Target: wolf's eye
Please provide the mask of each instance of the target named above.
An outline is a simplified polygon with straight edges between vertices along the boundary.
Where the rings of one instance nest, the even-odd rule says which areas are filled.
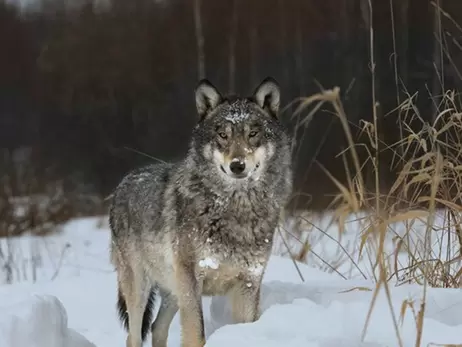
[[[226,139],[227,138],[227,134],[224,132],[219,132],[218,134],[222,139]]]
[[[249,133],[249,137],[251,138],[254,137],[259,133],[256,131],[252,131]]]

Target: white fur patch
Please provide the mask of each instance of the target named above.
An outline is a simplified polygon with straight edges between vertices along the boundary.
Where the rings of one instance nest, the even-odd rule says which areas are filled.
[[[219,261],[218,263],[215,259],[208,257],[207,258],[200,260],[198,264],[200,268],[210,268],[215,270],[218,269],[219,265]]]
[[[206,144],[204,147],[203,152],[204,157],[207,159],[211,159],[212,157],[212,153],[211,146],[210,144]]]
[[[213,158],[216,164],[223,165],[224,163],[224,158],[223,154],[219,151],[215,149],[214,151],[213,149]]]
[[[274,155],[275,150],[273,145],[269,144],[267,146],[263,146],[258,148],[254,151],[254,157],[256,162],[264,163],[266,161]]]

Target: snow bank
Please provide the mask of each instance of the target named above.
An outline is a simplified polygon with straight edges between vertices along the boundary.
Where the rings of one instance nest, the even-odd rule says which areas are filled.
[[[64,233],[39,240],[47,251],[44,256],[42,274],[35,283],[27,281],[10,285],[0,285],[0,347],[125,347],[126,333],[119,322],[115,306],[117,298],[117,279],[109,260],[109,248],[110,236],[107,226],[98,226],[98,218],[71,221],[64,226]],[[224,297],[204,298],[203,302],[207,347],[280,347],[398,347],[390,308],[384,293],[379,293],[364,342],[361,338],[372,299],[374,285],[371,281],[354,279],[344,280],[338,274],[325,272],[310,261],[310,266],[298,264],[303,281],[291,260],[277,256],[272,256],[264,277],[261,296],[261,317],[257,322],[249,324],[231,324],[230,304]],[[429,288],[427,296],[422,346],[432,344],[462,344],[462,289],[433,289]],[[411,302],[417,311],[422,299],[422,287],[417,285],[390,286],[391,291],[393,312],[397,320],[404,347],[414,347],[416,334],[415,321],[412,311],[407,309],[404,319],[399,318],[403,302]],[[181,334],[178,314],[170,326],[168,347],[179,347]],[[338,252],[338,245],[328,245],[326,238],[319,238],[317,246],[333,256]],[[356,247],[357,231],[351,230],[351,245]],[[16,239],[19,247],[27,238]],[[67,251],[62,255],[63,246]]]
[[[58,278],[74,278],[81,275],[112,272],[113,268],[109,261],[109,250],[110,234],[107,227],[107,218],[94,217],[74,220],[63,224],[60,233],[43,236],[24,235],[7,239],[0,239],[0,252],[5,256],[0,258],[0,284],[15,283],[45,283]],[[4,259],[9,261],[10,275],[6,275]],[[9,276],[11,281],[6,281]]]
[[[211,306],[211,321],[215,323],[215,330],[208,338],[206,347],[231,347],[235,346],[258,347],[286,346],[291,347],[394,347],[398,345],[391,313],[384,292],[380,293],[372,313],[365,339],[361,340],[373,294],[373,285],[358,286],[350,281],[317,283],[312,278],[308,283],[300,285],[274,281],[264,284],[262,288],[262,316],[257,322],[248,324],[230,324],[230,304],[224,297],[213,298]],[[451,292],[444,289],[430,289],[426,303],[427,307],[421,346],[442,345],[459,345],[462,341],[462,294],[459,290]],[[417,311],[421,302],[421,288],[417,286],[404,286],[392,290],[392,307],[397,321],[402,342],[405,347],[415,346],[417,333],[415,317],[409,309],[401,320],[400,313],[404,301],[412,302]]]
[[[67,327],[67,313],[60,301],[54,296],[43,295],[45,296],[33,296],[21,302],[12,305],[8,307],[2,307],[0,314],[0,345],[6,347],[96,347],[79,333]]]

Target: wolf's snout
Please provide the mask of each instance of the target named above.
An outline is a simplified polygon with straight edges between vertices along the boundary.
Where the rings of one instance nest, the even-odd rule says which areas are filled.
[[[243,173],[246,167],[245,162],[238,160],[231,162],[229,167],[231,172],[236,175],[239,175]]]

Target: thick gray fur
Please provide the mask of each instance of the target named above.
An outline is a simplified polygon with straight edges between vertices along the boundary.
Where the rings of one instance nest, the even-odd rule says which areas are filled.
[[[149,325],[153,290],[157,289],[163,301],[152,326],[152,347],[166,347],[169,325],[174,316],[179,310],[182,333],[182,347],[201,347],[205,344],[201,299],[202,295],[230,295],[235,322],[252,322],[259,318],[260,284],[271,252],[273,237],[282,210],[285,206],[292,191],[292,179],[290,147],[291,138],[277,117],[279,105],[279,87],[274,79],[266,78],[256,89],[251,98],[224,97],[206,80],[201,81],[196,90],[196,106],[200,118],[192,133],[189,149],[184,159],[176,163],[154,164],[132,171],[121,182],[113,194],[110,212],[110,224],[112,233],[111,256],[118,275],[119,295],[119,309],[128,329],[127,347],[141,347]]]

